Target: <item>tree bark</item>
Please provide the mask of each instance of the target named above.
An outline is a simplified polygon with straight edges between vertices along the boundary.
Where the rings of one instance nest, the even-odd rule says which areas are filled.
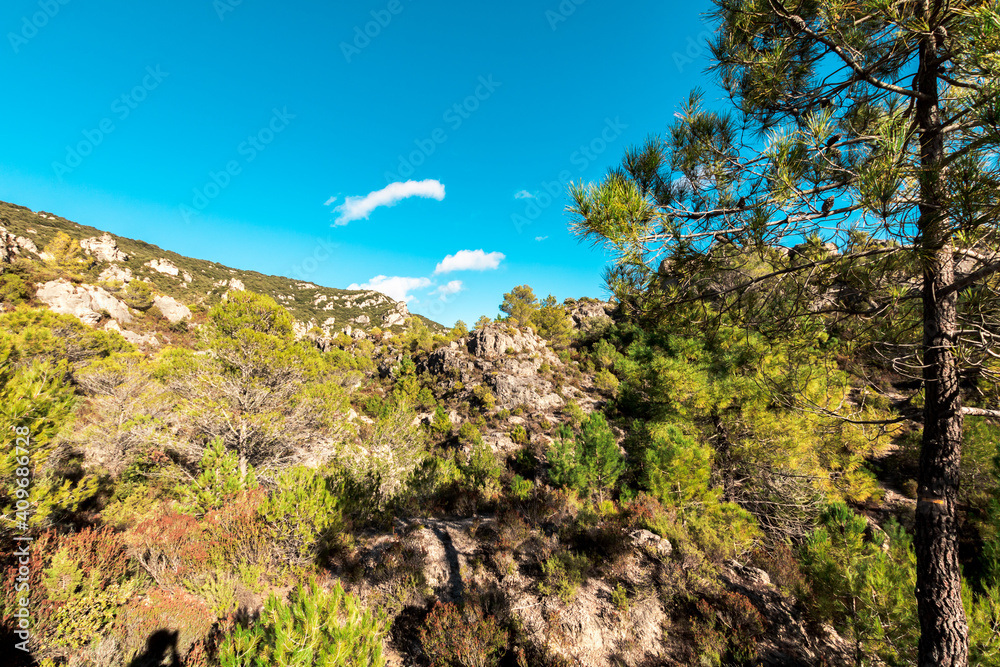
[[[922,173],[918,247],[920,251],[923,274],[923,372],[925,403],[916,515],[916,551],[917,563],[916,594],[921,631],[918,656],[918,667],[966,667],[968,663],[968,627],[961,596],[961,575],[958,554],[957,508],[963,427],[963,418],[955,351],[957,328],[957,293],[944,290],[954,281],[954,262],[950,227],[944,208],[943,175],[944,141],[938,107],[938,72],[934,61],[937,55],[932,35],[921,46],[917,86],[924,97],[916,102],[916,118],[920,132]]]

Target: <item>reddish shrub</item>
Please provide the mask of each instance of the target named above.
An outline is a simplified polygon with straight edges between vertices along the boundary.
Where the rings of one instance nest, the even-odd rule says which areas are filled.
[[[424,651],[434,667],[495,667],[499,662],[508,644],[509,634],[499,626],[493,617],[484,615],[480,608],[473,604],[457,605],[437,602],[420,630],[420,640]]]
[[[113,583],[120,583],[128,576],[129,560],[124,537],[109,527],[96,529],[87,528],[75,534],[62,538],[55,549],[66,549],[70,557],[76,560],[84,574],[89,577],[95,574],[101,588]]]
[[[161,637],[169,635],[175,643],[179,657],[200,656],[204,653],[203,640],[207,639],[215,620],[214,615],[202,600],[180,589],[167,589],[157,588],[151,590],[145,597],[134,599],[118,617],[114,626],[114,632],[120,638],[125,661],[130,661],[143,650],[154,635]]]
[[[159,585],[176,584],[181,578],[205,569],[208,565],[208,552],[205,545],[205,528],[193,517],[181,514],[169,514],[142,522],[126,533],[125,538],[130,554],[145,568]]]

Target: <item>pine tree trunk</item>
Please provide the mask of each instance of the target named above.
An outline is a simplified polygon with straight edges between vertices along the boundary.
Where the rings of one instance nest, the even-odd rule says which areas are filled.
[[[936,50],[931,36],[921,49],[917,88],[925,97],[916,101],[917,121],[920,130],[922,174],[918,246],[923,270],[923,374],[925,394],[924,425],[920,463],[916,525],[917,580],[916,593],[921,630],[918,659],[919,667],[966,667],[968,663],[968,628],[961,596],[961,577],[958,553],[957,509],[963,424],[955,348],[957,330],[957,293],[937,296],[954,281],[954,258],[949,224],[942,204],[944,141],[938,109]]]

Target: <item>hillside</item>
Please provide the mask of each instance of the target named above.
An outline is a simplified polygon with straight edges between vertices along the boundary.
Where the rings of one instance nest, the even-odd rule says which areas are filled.
[[[300,324],[300,329],[305,332],[317,325],[328,337],[349,328],[365,331],[375,327],[399,332],[410,315],[405,305],[375,291],[354,291],[324,287],[287,278],[227,267],[215,262],[187,257],[142,241],[113,235],[95,228],[82,225],[44,211],[34,212],[23,206],[0,202],[0,226],[10,235],[31,240],[32,246],[22,250],[30,257],[38,257],[32,250],[43,250],[59,232],[65,233],[77,241],[96,240],[88,254],[94,261],[80,272],[81,282],[95,285],[127,275],[150,283],[155,290],[197,310],[203,310],[217,303],[228,290],[242,288],[272,297],[286,308]],[[419,319],[434,330],[441,330],[440,325],[418,315]],[[114,260],[114,248],[128,258]]]

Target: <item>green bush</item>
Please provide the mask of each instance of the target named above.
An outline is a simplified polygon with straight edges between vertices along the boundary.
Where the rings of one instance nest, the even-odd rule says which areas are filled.
[[[464,605],[436,602],[420,631],[420,642],[433,667],[497,667],[509,642],[509,635],[491,616],[485,615],[478,605],[468,603]]]
[[[875,657],[890,665],[915,665],[919,626],[913,592],[916,580],[916,562],[911,537],[894,521],[887,528],[887,536],[869,531],[867,521],[843,504],[829,506],[820,518],[820,526],[807,540],[803,547],[801,558],[804,572],[810,583],[810,594],[803,596],[821,618],[831,620],[836,628],[854,639],[859,652],[858,660]]]
[[[527,431],[523,425],[517,424],[511,430],[509,436],[514,443],[520,445],[528,444],[529,438]]]
[[[275,479],[276,487],[258,509],[261,516],[271,527],[276,543],[291,560],[304,563],[314,561],[341,528],[342,518],[339,495],[334,492],[333,482],[312,468],[296,467],[282,473]]]
[[[478,384],[473,389],[473,394],[482,408],[487,411],[490,411],[494,409],[496,405],[496,400],[494,394],[484,384]]]
[[[590,494],[596,493],[603,502],[606,493],[613,494],[619,478],[625,469],[624,460],[614,436],[603,414],[595,411],[582,422],[580,433],[574,438],[568,424],[561,427],[549,452],[550,477],[556,485]]]
[[[248,627],[237,625],[222,641],[219,647],[220,667],[382,667],[386,664],[383,655],[383,641],[389,626],[383,615],[366,611],[354,596],[346,593],[338,581],[329,592],[322,590],[314,579],[305,586],[299,584],[287,604],[273,594],[268,599],[258,619]]]

